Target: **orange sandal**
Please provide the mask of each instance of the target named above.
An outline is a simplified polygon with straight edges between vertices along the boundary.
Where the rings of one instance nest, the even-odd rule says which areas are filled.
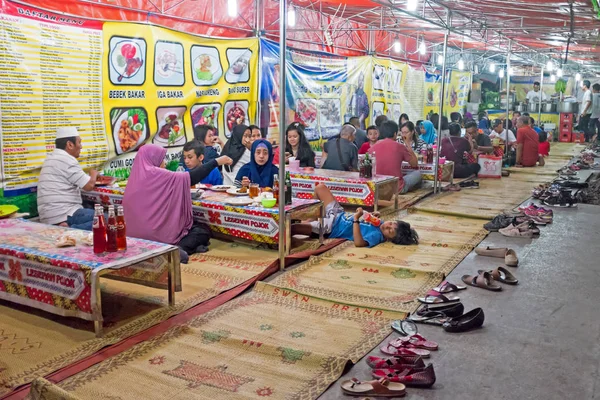
[[[362,396],[393,397],[402,397],[406,395],[406,387],[404,384],[391,382],[385,378],[364,382],[362,382],[355,378],[341,382],[341,387],[344,394],[355,396]]]

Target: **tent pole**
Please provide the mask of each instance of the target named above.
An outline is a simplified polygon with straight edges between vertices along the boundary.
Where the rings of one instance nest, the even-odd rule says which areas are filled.
[[[507,67],[506,74],[507,80],[506,89],[507,93],[506,100],[506,126],[508,127],[509,112],[510,96],[510,76],[511,74],[509,73],[510,69],[510,59],[512,42],[509,38],[508,44],[508,48],[506,61]],[[507,131],[506,144],[504,145],[507,145],[508,139],[508,128]]]
[[[444,34],[443,53],[443,60],[441,73],[442,81],[441,92],[440,97],[439,112],[437,136],[437,150],[436,155],[434,161],[434,194],[438,193],[438,182],[441,190],[441,182],[438,181],[439,156],[441,149],[441,133],[443,110],[444,97],[446,78],[447,47],[448,43],[448,39],[450,31],[447,29]],[[449,25],[450,13],[449,9],[447,11],[446,22],[447,26]]]
[[[291,237],[288,241],[286,235],[290,233],[286,230],[285,203],[285,147],[286,139],[285,135],[286,125],[286,35],[287,13],[287,0],[280,0],[279,9],[279,33],[280,71],[279,94],[279,145],[280,149],[279,154],[279,239],[278,246],[280,270],[285,269],[285,261],[286,251],[285,247],[286,241],[291,244]]]
[[[539,100],[538,119],[538,126],[541,126],[541,122],[542,104],[543,95],[544,81],[544,66],[542,66],[541,74],[540,79],[540,93]]]

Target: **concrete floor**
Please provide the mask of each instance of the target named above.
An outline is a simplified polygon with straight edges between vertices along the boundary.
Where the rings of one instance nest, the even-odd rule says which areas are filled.
[[[430,399],[443,400],[471,399],[476,400],[494,399],[545,400],[561,399],[582,400],[600,398],[596,391],[600,389],[599,367],[600,363],[600,314],[596,303],[600,297],[600,206],[579,205],[578,209],[555,209],[554,223],[542,229],[541,237],[535,240],[507,238],[497,233],[491,233],[480,246],[509,247],[516,251],[520,260],[519,267],[510,269],[521,282],[516,286],[503,285],[503,291],[498,293],[471,287],[459,294],[467,312],[476,307],[483,307],[486,318],[483,329],[459,334],[446,333],[441,327],[419,324],[419,333],[439,343],[440,349],[425,361],[433,363],[438,380],[431,390],[407,388],[406,399],[415,400]],[[448,277],[448,281],[460,283],[462,274],[475,274],[478,269],[491,269],[503,264],[502,259],[481,257],[472,252]],[[341,381],[353,377],[363,380],[371,380],[370,370],[363,359],[342,376]],[[338,380],[318,399],[325,400],[352,398],[342,394]],[[370,354],[382,356],[377,346]],[[386,341],[397,336],[393,333]]]

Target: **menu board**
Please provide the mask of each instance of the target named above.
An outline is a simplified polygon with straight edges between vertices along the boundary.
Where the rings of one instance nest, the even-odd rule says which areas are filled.
[[[401,114],[407,112],[403,106],[404,100],[404,93],[403,89],[406,78],[408,68],[408,64],[397,62],[392,60],[373,57],[373,71],[372,78],[373,82],[371,99],[372,99],[372,122],[380,115],[385,115],[390,120],[398,122]]]
[[[25,9],[5,3],[0,16],[0,94],[2,167],[5,194],[17,194],[28,193],[37,183],[37,169],[42,165],[47,152],[53,150],[56,130],[59,126],[73,125],[77,127],[84,144],[81,159],[82,167],[98,165],[107,159],[108,149],[104,128],[102,101],[102,23],[66,18],[54,21],[43,18],[44,14],[25,16]]]
[[[166,161],[177,164],[184,144],[193,138],[194,126],[206,124],[215,127],[223,143],[229,138],[235,125],[255,123],[259,39],[213,39],[191,35],[152,25],[122,22],[91,21],[52,13],[6,0],[0,0],[0,186],[3,190],[0,196],[8,197],[35,192],[39,173],[47,154],[53,151],[57,127],[76,126],[82,140],[82,151],[78,160],[83,169],[96,168],[106,175],[128,178],[137,151],[142,145],[152,143],[167,149]]]

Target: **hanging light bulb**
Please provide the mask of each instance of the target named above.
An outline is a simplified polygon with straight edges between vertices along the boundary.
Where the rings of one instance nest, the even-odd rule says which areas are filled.
[[[557,75],[553,74],[551,76],[551,82],[555,82],[556,80],[556,76]]]
[[[581,79],[581,75],[580,73],[576,73],[575,78],[575,79],[578,83]]]
[[[500,69],[498,73],[499,78],[504,78],[505,73],[504,70],[505,69]]]
[[[514,74],[514,68],[512,67],[510,67],[508,71],[509,76],[513,76]]]
[[[228,0],[227,3],[227,7],[228,15],[231,17],[236,17],[238,14],[238,9],[237,0]]]
[[[419,51],[419,54],[424,55],[425,55],[427,50],[426,51],[426,46],[424,41],[421,41],[418,51]]]
[[[489,67],[489,71],[490,73],[494,73],[496,69],[496,67],[494,63],[491,63]]]
[[[289,27],[294,27],[296,23],[296,12],[294,8],[295,7],[290,7],[287,14],[287,22]]]
[[[549,72],[553,71],[554,67],[554,65],[552,61],[550,59],[547,63],[546,68]]]
[[[417,9],[418,5],[418,0],[408,0],[407,3],[406,7],[408,11],[414,11]]]
[[[438,55],[437,60],[437,64],[442,65],[444,61],[444,59],[443,55],[439,54],[441,55]]]
[[[557,69],[556,75],[560,78],[563,77],[563,72],[562,68],[558,68],[560,69]]]
[[[458,61],[457,65],[459,70],[464,70],[465,64],[463,59],[461,57]]]
[[[399,53],[400,53],[401,49],[401,45],[399,41],[400,40],[396,40],[393,45],[394,51],[394,52]]]

